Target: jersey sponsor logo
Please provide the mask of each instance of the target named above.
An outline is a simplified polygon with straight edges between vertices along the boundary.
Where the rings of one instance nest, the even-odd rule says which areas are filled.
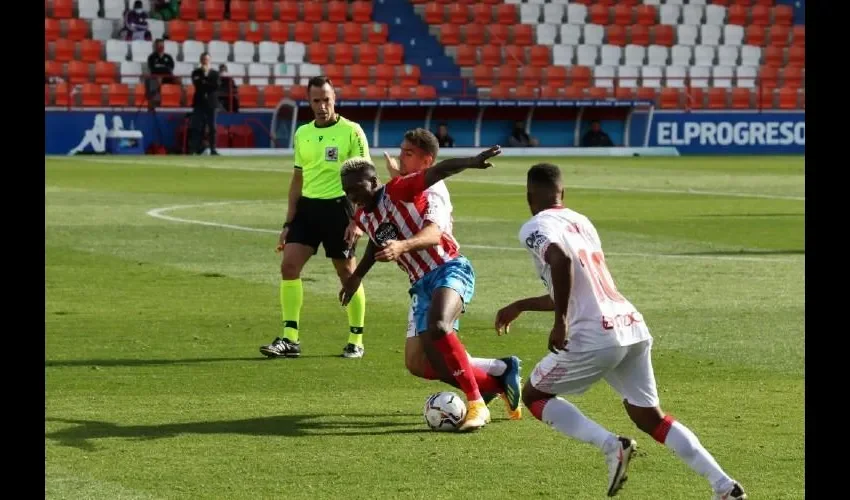
[[[546,238],[538,231],[534,231],[526,238],[525,242],[528,248],[534,250],[538,250],[546,242]]]
[[[631,326],[637,323],[643,322],[643,316],[638,312],[633,312],[631,313],[623,314],[612,317],[608,316],[602,316],[602,325],[605,330],[610,330],[616,328],[622,328]]]
[[[339,154],[338,147],[334,146],[329,146],[325,148],[325,161],[335,162],[338,161]]]
[[[390,240],[397,240],[400,232],[398,227],[393,222],[382,222],[377,228],[375,232],[375,240],[377,244],[381,246]]]

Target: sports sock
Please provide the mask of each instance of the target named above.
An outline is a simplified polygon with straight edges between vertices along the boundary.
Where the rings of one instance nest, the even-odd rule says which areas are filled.
[[[477,367],[471,367],[480,392],[487,393],[499,393],[503,392],[500,381]],[[429,361],[425,363],[423,378],[430,380],[441,380],[452,386],[459,388],[459,384],[455,379],[446,380],[440,377]]]
[[[301,278],[293,280],[281,280],[280,287],[280,297],[283,328],[283,337],[295,343],[299,342],[299,327],[300,313],[303,301],[303,290]]]
[[[587,443],[592,444],[604,452],[612,450],[617,444],[617,436],[587,417],[576,407],[571,403],[559,397],[537,400],[528,408],[535,417],[566,435]]]
[[[351,299],[346,307],[350,328],[350,333],[348,339],[348,343],[354,344],[363,347],[363,332],[365,321],[366,303],[364,287],[361,285]]]
[[[476,367],[484,371],[490,375],[497,376],[501,376],[507,370],[507,364],[500,359],[479,358],[473,357],[467,353],[471,364]]]
[[[667,414],[652,434],[653,438],[672,449],[680,459],[684,461],[690,468],[707,479],[715,491],[725,491],[731,488],[734,482],[720,467],[712,456],[702,445],[697,437],[686,427]]]
[[[468,357],[464,347],[454,332],[450,332],[440,338],[434,340],[433,344],[441,354],[449,371],[458,383],[461,389],[465,394],[468,401],[470,402],[483,400],[481,396],[473,369],[470,365]]]

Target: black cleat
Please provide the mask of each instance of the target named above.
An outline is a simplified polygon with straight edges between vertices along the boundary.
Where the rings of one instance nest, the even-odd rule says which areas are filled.
[[[362,358],[365,352],[364,347],[355,344],[349,343],[343,350],[341,357],[345,358],[350,359]]]
[[[260,348],[260,352],[264,355],[270,358],[282,357],[293,358],[299,357],[301,353],[300,343],[294,343],[288,339],[277,337],[271,344],[262,346]]]

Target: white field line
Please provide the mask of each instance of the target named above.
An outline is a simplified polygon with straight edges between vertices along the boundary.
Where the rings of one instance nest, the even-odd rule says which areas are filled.
[[[139,160],[135,159],[119,159],[87,158],[75,156],[68,157],[56,156],[49,159],[76,160],[98,163],[158,166],[219,170],[286,173],[282,168],[240,166],[236,164],[219,162],[205,165],[190,162],[169,160],[158,161],[154,159]],[[685,194],[707,196],[717,196],[764,199],[775,199],[799,201],[806,201],[804,196],[776,195],[768,194],[701,190],[691,189],[637,188],[578,184],[570,184],[568,188],[606,191],[635,192],[667,194]],[[503,181],[462,178],[455,177],[450,181],[466,183],[522,186],[526,183],[519,181]]]
[[[176,210],[236,204],[255,203],[267,203],[260,200],[245,200],[243,201],[227,201],[177,205],[155,208],[147,211],[146,215],[165,221],[189,224],[258,233],[279,234],[280,230],[260,228],[178,217],[165,214]],[[606,252],[607,255],[616,256],[651,258],[705,259],[710,260],[719,260],[792,263],[799,261],[795,259],[736,256],[704,255],[660,254],[625,252]],[[461,248],[503,251],[526,251],[521,246],[511,247],[484,245],[462,244]]]

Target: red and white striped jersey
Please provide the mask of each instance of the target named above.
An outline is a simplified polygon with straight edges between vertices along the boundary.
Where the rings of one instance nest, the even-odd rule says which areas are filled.
[[[459,246],[451,233],[451,210],[447,196],[435,196],[426,191],[424,172],[394,178],[381,189],[375,210],[367,211],[361,206],[354,214],[355,223],[370,237],[372,242],[380,248],[389,240],[404,240],[412,237],[422,230],[427,222],[435,224],[443,231],[439,244],[432,247],[403,254],[398,258],[397,263],[408,275],[411,283],[416,282],[429,272],[459,256]],[[438,192],[444,191],[448,194],[443,185],[443,189],[438,188]]]

